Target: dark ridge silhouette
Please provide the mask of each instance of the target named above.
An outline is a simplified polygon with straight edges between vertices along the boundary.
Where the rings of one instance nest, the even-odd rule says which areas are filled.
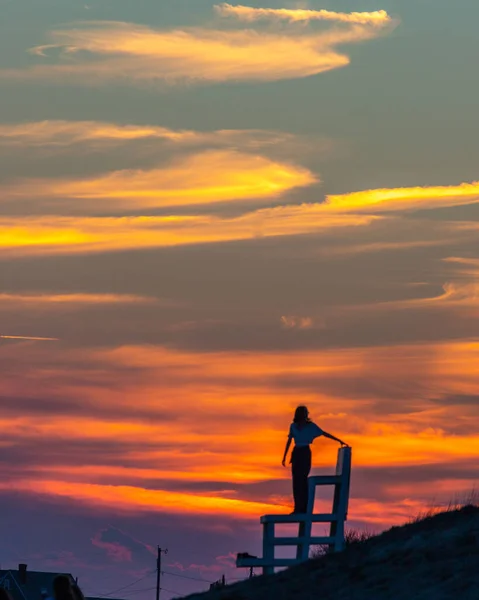
[[[406,600],[479,600],[479,506],[470,505],[456,510],[450,510],[401,526],[394,527],[383,533],[364,540],[350,543],[343,552],[327,554],[275,574],[255,577],[218,590],[187,596],[188,600]]]

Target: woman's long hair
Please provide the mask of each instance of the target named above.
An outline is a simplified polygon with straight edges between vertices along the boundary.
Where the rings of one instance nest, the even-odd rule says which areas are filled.
[[[309,412],[306,406],[302,405],[296,408],[294,416],[293,422],[300,427],[301,427],[311,422],[309,418]]]
[[[80,588],[76,583],[73,583],[71,587],[73,595],[75,599],[76,600],[85,600],[85,597]]]
[[[12,600],[12,597],[8,590],[4,589],[5,588],[0,588],[0,600]]]
[[[70,578],[66,575],[57,575],[53,582],[53,589],[55,600],[75,600],[75,596],[72,589],[72,582]]]

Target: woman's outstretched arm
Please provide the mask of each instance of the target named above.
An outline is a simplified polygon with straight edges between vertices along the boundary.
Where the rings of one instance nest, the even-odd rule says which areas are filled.
[[[282,461],[282,465],[285,466],[287,456],[291,443],[292,440],[291,437],[288,437],[285,448],[284,455]]]
[[[323,435],[328,438],[338,442],[342,445],[340,446],[348,446],[348,444],[347,444],[338,438],[331,434],[325,431],[323,431]]]

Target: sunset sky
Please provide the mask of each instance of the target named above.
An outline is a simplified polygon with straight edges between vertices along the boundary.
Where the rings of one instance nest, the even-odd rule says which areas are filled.
[[[479,84],[477,76],[479,2],[475,0],[254,0],[240,5],[201,0],[0,0],[0,480],[1,568],[27,562],[30,569],[72,572],[87,594],[152,599],[156,545],[166,547],[162,598],[202,589],[225,573],[229,579],[248,575],[234,568],[235,552],[261,553],[260,514],[291,511],[291,479],[280,463],[294,406],[308,404],[313,420],[354,447],[349,525],[376,531],[403,522],[429,506],[467,495],[478,481],[479,436]],[[313,446],[315,473],[330,472],[336,460],[337,443],[320,438]]]

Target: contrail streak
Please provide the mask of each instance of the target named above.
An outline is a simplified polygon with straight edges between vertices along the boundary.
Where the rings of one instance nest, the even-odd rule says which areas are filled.
[[[59,341],[59,338],[47,337],[40,337],[22,336],[0,335],[0,339],[22,340],[44,341]]]

